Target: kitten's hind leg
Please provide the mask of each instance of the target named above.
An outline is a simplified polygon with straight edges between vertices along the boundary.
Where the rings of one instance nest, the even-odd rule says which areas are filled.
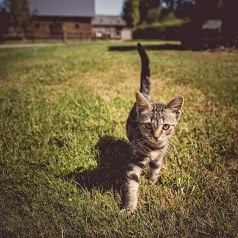
[[[140,176],[142,172],[142,170],[148,161],[148,158],[145,158],[142,160],[138,158],[133,158],[132,162],[129,164],[126,173],[126,189],[125,206],[125,210],[128,212],[132,212],[136,209],[138,201],[138,193]]]

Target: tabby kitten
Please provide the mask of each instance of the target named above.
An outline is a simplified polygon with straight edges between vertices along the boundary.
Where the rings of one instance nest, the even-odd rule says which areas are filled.
[[[151,100],[149,95],[150,91],[150,72],[149,59],[145,51],[142,47],[140,43],[137,44],[137,49],[141,58],[141,79],[140,92],[136,92],[136,102],[130,112],[126,126],[127,136],[130,142],[131,152],[131,159],[126,172],[126,189],[125,210],[128,212],[132,212],[136,209],[138,201],[138,195],[139,181],[142,170],[148,162],[149,163],[150,171],[150,178],[152,182],[157,183],[164,156],[168,148],[169,140],[173,133],[181,115],[184,100],[183,96],[178,96],[166,105],[159,103],[155,103]]]

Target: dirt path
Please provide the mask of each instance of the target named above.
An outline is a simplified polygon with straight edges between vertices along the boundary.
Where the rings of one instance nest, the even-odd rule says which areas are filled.
[[[20,48],[35,47],[45,47],[53,45],[64,45],[64,43],[8,43],[4,44],[0,44],[0,49],[9,48]]]

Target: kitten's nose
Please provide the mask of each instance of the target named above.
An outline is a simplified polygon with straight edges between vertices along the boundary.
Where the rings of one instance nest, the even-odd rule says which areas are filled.
[[[155,131],[153,136],[156,141],[160,138],[161,134],[162,133],[158,130]]]
[[[154,136],[154,138],[157,142],[159,138],[158,136]]]

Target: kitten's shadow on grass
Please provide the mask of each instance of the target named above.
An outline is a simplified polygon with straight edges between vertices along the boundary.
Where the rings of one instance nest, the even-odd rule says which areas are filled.
[[[75,171],[73,172],[67,177],[75,179],[79,185],[90,190],[94,188],[98,188],[103,191],[107,191],[108,190],[113,189],[114,195],[119,192],[120,194],[124,183],[125,173],[125,168],[128,162],[129,156],[129,144],[122,140],[109,136],[104,136],[97,142],[96,149],[98,150],[98,154],[96,158],[98,164],[97,168],[91,171],[84,171],[86,172]]]

